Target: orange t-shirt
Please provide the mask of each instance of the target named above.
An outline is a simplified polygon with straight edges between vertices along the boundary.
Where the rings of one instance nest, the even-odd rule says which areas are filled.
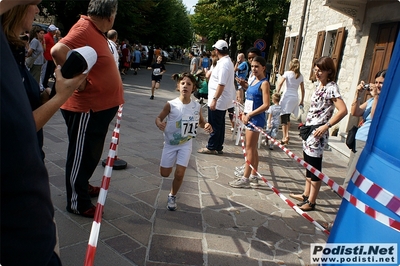
[[[123,87],[121,78],[118,70],[115,66],[114,57],[112,53],[112,48],[105,35],[92,23],[88,17],[82,15],[78,21],[71,29],[67,35],[59,41],[67,46],[71,49],[87,46],[92,47],[97,53],[97,61],[88,74],[86,86],[83,91],[75,91],[71,97],[61,106],[61,109],[76,112],[88,112],[91,110],[95,112],[110,109],[124,103],[123,94]]]

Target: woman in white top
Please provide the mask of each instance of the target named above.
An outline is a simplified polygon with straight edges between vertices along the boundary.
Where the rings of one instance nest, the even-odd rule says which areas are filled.
[[[277,88],[277,93],[280,93],[283,84],[286,80],[286,89],[283,93],[280,103],[282,110],[281,116],[282,130],[283,135],[282,139],[281,144],[288,144],[289,142],[290,115],[292,112],[296,117],[298,114],[298,106],[303,106],[304,94],[305,94],[303,78],[302,74],[300,72],[300,64],[299,59],[295,58],[291,60],[289,66],[289,70],[284,73],[278,83]],[[299,85],[301,90],[301,100],[299,104],[298,91]]]

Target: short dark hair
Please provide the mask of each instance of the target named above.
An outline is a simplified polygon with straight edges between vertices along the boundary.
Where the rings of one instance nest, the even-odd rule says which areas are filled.
[[[266,66],[266,62],[265,58],[264,58],[261,56],[257,56],[253,58],[253,62],[257,62],[259,63],[264,67]]]
[[[87,13],[89,16],[93,16],[98,17],[103,19],[108,18],[109,18],[117,12],[118,4],[118,0],[90,0],[88,8]]]
[[[384,70],[379,71],[375,76],[375,79],[379,77],[381,77],[385,78],[385,77],[387,70],[386,69]]]
[[[320,70],[324,71],[328,71],[328,81],[335,81],[336,71],[335,65],[333,59],[327,56],[322,56],[324,57],[321,57],[314,62],[314,66],[317,66]]]
[[[179,90],[179,89],[178,85],[181,80],[186,77],[190,79],[192,81],[193,85],[193,89],[192,93],[201,87],[203,80],[205,80],[205,72],[202,70],[200,70],[195,73],[197,74],[191,74],[186,72],[180,73],[176,73],[171,76],[171,78],[177,82],[177,90]]]
[[[225,47],[221,50],[216,48],[220,54],[224,55],[228,55],[229,53],[229,49]]]
[[[261,56],[262,54],[260,49],[259,51],[259,49],[255,47],[252,47],[247,50],[247,54],[252,53],[257,54],[255,55]]]

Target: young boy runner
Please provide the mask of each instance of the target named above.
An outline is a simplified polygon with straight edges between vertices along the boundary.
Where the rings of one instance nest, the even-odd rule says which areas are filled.
[[[176,195],[183,181],[184,176],[190,157],[192,150],[192,140],[196,135],[198,126],[204,129],[207,133],[211,133],[212,129],[211,125],[205,121],[202,115],[201,106],[198,102],[191,100],[191,94],[199,87],[202,80],[198,75],[195,76],[189,73],[173,74],[172,78],[177,81],[177,88],[180,92],[180,96],[167,102],[161,112],[157,117],[155,121],[158,128],[164,132],[164,147],[162,153],[160,165],[160,173],[162,177],[168,177],[171,173],[174,165],[176,167],[172,184],[171,190],[169,194],[167,208],[172,211],[177,210]]]
[[[162,75],[167,71],[163,63],[162,65],[162,56],[158,56],[156,60],[156,63],[152,64],[151,68],[152,70],[152,82],[151,95],[150,99],[153,100],[154,98],[154,91],[159,88],[162,77]]]

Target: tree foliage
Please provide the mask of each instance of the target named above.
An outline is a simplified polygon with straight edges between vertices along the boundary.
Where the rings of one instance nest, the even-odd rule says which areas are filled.
[[[116,19],[113,28],[117,30],[120,39],[127,39],[131,41],[140,42],[144,44],[156,44],[162,46],[176,45],[189,46],[192,39],[192,29],[190,24],[189,15],[181,0],[124,0],[118,2],[118,9]],[[89,1],[69,0],[68,1],[62,0],[44,0],[40,5],[41,15],[46,16],[55,16],[57,25],[66,34],[71,27],[75,24],[81,14],[86,14]]]
[[[231,46],[237,46],[238,50],[243,50],[248,47],[253,46],[253,42],[257,39],[263,39],[267,40],[267,45],[272,43],[273,33],[277,30],[282,30],[282,20],[287,17],[289,8],[290,0],[200,0],[196,6],[195,13],[191,19],[195,32],[208,38],[210,44],[214,43],[216,40],[221,39],[231,40]]]

